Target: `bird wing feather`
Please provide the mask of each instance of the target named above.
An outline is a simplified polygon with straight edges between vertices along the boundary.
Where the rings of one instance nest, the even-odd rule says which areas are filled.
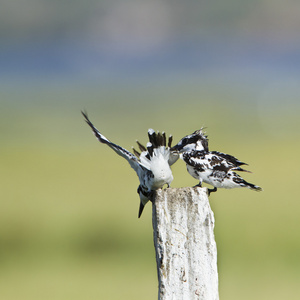
[[[216,151],[211,151],[210,153],[220,157],[224,159],[228,162],[235,166],[246,165],[247,165],[246,163],[242,162],[238,159],[235,157],[231,155]]]
[[[99,131],[92,123],[89,119],[86,113],[82,112],[86,122],[91,128],[94,134],[98,140],[102,143],[106,144],[112,149],[119,155],[127,160],[131,167],[138,173],[140,167],[143,168],[147,169],[146,167],[141,164],[136,156],[124,148],[112,142],[99,132]]]

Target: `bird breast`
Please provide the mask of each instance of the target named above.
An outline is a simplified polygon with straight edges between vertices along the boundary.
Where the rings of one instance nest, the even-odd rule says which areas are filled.
[[[154,188],[159,188],[163,187],[163,185],[172,183],[173,177],[172,172],[171,170],[167,160],[163,157],[162,156],[158,156],[151,160],[151,170],[153,174],[154,175],[152,184]]]

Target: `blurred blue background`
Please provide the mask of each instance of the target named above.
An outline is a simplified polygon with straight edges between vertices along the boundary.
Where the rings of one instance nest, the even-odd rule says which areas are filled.
[[[0,131],[1,135],[0,268],[0,299],[155,299],[157,295],[157,281],[151,222],[151,205],[147,206],[141,219],[137,219],[139,199],[136,193],[137,177],[127,164],[107,147],[97,143],[82,119],[79,111],[86,108],[92,121],[108,138],[130,150],[136,139],[146,143],[146,131],[150,127],[173,134],[175,143],[183,136],[205,125],[210,139],[210,149],[229,153],[248,163],[253,174],[245,175],[246,179],[264,188],[264,192],[256,193],[246,190],[221,190],[209,198],[216,217],[215,233],[218,248],[220,295],[221,299],[299,299],[300,251],[298,184],[300,177],[299,165],[300,57],[300,2],[290,0],[262,1],[154,1],[107,1],[3,0],[0,12]],[[180,161],[173,167],[174,187],[196,185],[195,180],[186,173],[184,164]]]

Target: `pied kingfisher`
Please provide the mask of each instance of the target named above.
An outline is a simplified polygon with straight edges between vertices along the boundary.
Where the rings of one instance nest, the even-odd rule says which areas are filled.
[[[140,153],[134,149],[135,155],[118,145],[113,143],[103,136],[91,122],[86,113],[82,112],[85,120],[92,130],[97,139],[102,143],[106,144],[111,148],[119,155],[126,159],[130,165],[136,172],[140,182],[140,184],[137,190],[140,198],[140,206],[138,215],[139,219],[143,211],[144,207],[149,200],[152,200],[153,192],[167,184],[168,188],[173,179],[172,171],[169,166],[175,163],[179,156],[175,154],[171,154],[170,149],[172,141],[172,136],[169,137],[168,141],[168,145],[166,145],[166,137],[165,133],[155,133],[154,129],[149,129],[148,132],[149,141],[145,147],[137,141],[139,147],[142,153]]]
[[[208,189],[208,193],[217,191],[217,188],[225,188],[227,189],[241,187],[246,187],[253,190],[260,191],[262,190],[262,188],[246,181],[234,171],[239,171],[250,172],[240,167],[242,165],[248,165],[231,155],[215,151],[209,151],[208,146],[208,140],[206,135],[204,135],[203,128],[196,131],[192,134],[184,137],[175,146],[171,148],[171,151],[178,151],[180,154],[180,158],[186,163],[187,169],[190,175],[200,181],[197,186],[201,187],[203,182],[207,183],[215,187],[212,189]]]

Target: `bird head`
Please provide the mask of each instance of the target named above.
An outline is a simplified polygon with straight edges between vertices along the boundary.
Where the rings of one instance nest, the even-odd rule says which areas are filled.
[[[203,131],[204,128],[199,129],[201,130],[197,130],[193,133],[182,138],[176,145],[171,148],[171,151],[178,151],[179,153],[188,152],[194,150],[199,150],[199,151],[203,150],[208,151],[208,141],[207,137]]]

